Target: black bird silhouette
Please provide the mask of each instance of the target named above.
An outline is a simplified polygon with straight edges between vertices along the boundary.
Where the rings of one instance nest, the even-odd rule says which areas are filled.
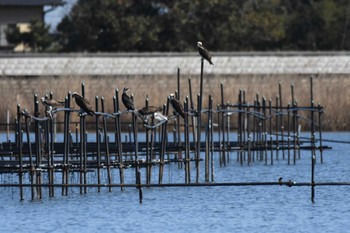
[[[185,112],[183,107],[179,100],[176,99],[174,94],[171,94],[169,97],[169,99],[170,103],[175,111],[176,112],[183,118],[185,118]]]
[[[283,179],[282,177],[279,177],[278,182],[281,186],[282,185]]]
[[[210,64],[210,65],[214,65],[211,60],[211,56],[208,51],[202,44],[202,42],[198,41],[197,44],[197,46],[199,53],[202,57],[202,59],[206,59]]]
[[[90,105],[89,101],[82,96],[81,96],[76,92],[75,91],[72,95],[72,96],[75,100],[76,104],[85,112],[89,115],[95,115],[95,113],[92,109],[91,105]]]
[[[122,101],[124,105],[127,109],[128,110],[135,110],[133,99],[127,94],[127,91],[130,90],[126,87],[124,87],[123,90],[122,97]]]

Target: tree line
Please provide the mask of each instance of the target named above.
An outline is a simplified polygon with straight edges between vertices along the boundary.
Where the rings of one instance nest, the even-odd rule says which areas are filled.
[[[49,28],[44,25],[33,25],[31,33],[37,36],[29,36],[31,45],[37,51],[74,52],[125,52],[132,51],[136,52],[149,51],[194,51],[197,41],[201,41],[212,51],[261,51],[306,50],[313,51],[336,50],[350,50],[350,32],[349,28],[350,0],[234,0],[179,0],[175,1],[167,0],[106,0],[100,1],[78,0],[68,15],[65,16],[59,24],[54,35],[48,38]],[[12,30],[7,31],[8,39],[12,40],[10,35],[17,30]],[[14,37],[17,41],[23,39],[18,35]]]

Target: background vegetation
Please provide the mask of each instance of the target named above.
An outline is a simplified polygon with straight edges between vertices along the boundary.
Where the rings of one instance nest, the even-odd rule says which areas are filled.
[[[190,51],[195,49],[196,41],[202,40],[211,51],[269,50],[350,50],[350,33],[349,26],[350,0],[235,0],[179,0],[175,1],[163,0],[106,0],[100,1],[78,0],[76,4],[58,26],[56,36],[52,38],[50,50],[63,52],[72,51],[87,51],[91,52],[108,51]],[[40,51],[50,49],[44,46]],[[38,34],[44,36],[47,34],[42,32]]]

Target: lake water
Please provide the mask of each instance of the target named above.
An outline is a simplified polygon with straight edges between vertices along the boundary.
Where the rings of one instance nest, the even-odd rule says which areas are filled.
[[[116,188],[110,193],[105,187],[99,194],[95,188],[89,188],[88,194],[80,195],[78,189],[70,189],[68,196],[61,196],[58,188],[54,198],[48,198],[48,191],[44,189],[43,200],[30,201],[30,190],[26,188],[24,201],[19,201],[18,188],[0,188],[0,226],[1,232],[212,232],[346,232],[350,232],[350,186],[316,186],[315,204],[310,201],[310,187],[264,186],[225,186],[223,187],[185,187],[143,188],[143,204],[139,203],[138,191],[134,188],[126,188],[123,192]],[[277,181],[278,177],[297,182],[310,182],[310,151],[305,151],[295,165],[288,165],[286,160],[274,161],[274,165],[266,165],[262,162],[255,162],[250,166],[241,166],[235,161],[236,155],[232,152],[230,163],[225,167],[220,168],[217,159],[215,163],[215,182],[226,182]],[[350,144],[325,142],[324,144],[334,148],[324,152],[324,162],[322,165],[317,158],[315,176],[316,182],[350,182]],[[165,167],[166,172],[164,183],[179,183],[184,181],[184,171],[174,164]],[[350,132],[344,133],[324,133],[324,139],[350,141]],[[128,169],[126,173],[126,179],[132,182],[134,173],[132,169]],[[15,176],[7,177],[2,174],[1,179],[19,179]],[[156,166],[152,182],[157,183]],[[91,180],[95,174],[90,174]],[[143,177],[145,171],[141,169]],[[113,174],[118,175],[116,169]],[[201,181],[204,176],[201,172]]]

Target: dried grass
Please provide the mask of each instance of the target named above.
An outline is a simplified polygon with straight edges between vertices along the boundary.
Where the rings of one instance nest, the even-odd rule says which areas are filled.
[[[113,112],[113,97],[115,93],[115,89],[119,89],[120,96],[124,86],[129,87],[134,96],[136,108],[144,107],[145,97],[149,97],[149,104],[158,106],[165,103],[168,95],[177,89],[177,78],[175,74],[170,76],[144,75],[131,76],[127,75],[121,76],[88,76],[84,77],[78,76],[50,77],[1,77],[0,82],[0,96],[2,100],[0,104],[0,122],[6,123],[6,110],[10,110],[10,116],[14,119],[17,104],[31,112],[33,111],[33,97],[36,93],[39,98],[53,91],[54,99],[63,100],[68,92],[81,92],[81,83],[85,83],[85,96],[94,107],[95,101],[95,96],[104,97],[106,112]],[[295,98],[299,106],[310,106],[310,75],[235,75],[217,76],[205,74],[204,81],[204,107],[207,107],[208,95],[211,94],[214,100],[214,106],[220,103],[220,85],[223,84],[225,102],[236,103],[238,99],[239,90],[246,90],[246,102],[253,103],[258,92],[260,98],[272,99],[273,106],[278,92],[278,85],[280,81],[282,88],[282,101],[285,106],[291,102],[291,83],[294,87]],[[323,119],[323,130],[350,130],[350,113],[348,109],[350,102],[349,90],[350,86],[350,79],[348,75],[336,74],[323,74],[314,76],[314,96],[315,104],[320,103],[326,110]],[[196,96],[199,91],[199,76],[181,75],[181,100],[189,95],[188,79],[190,78],[192,83],[193,97],[196,104]],[[58,121],[63,120],[63,114],[59,114]],[[44,109],[40,104],[40,111],[43,115]],[[73,101],[72,106],[76,106]]]

